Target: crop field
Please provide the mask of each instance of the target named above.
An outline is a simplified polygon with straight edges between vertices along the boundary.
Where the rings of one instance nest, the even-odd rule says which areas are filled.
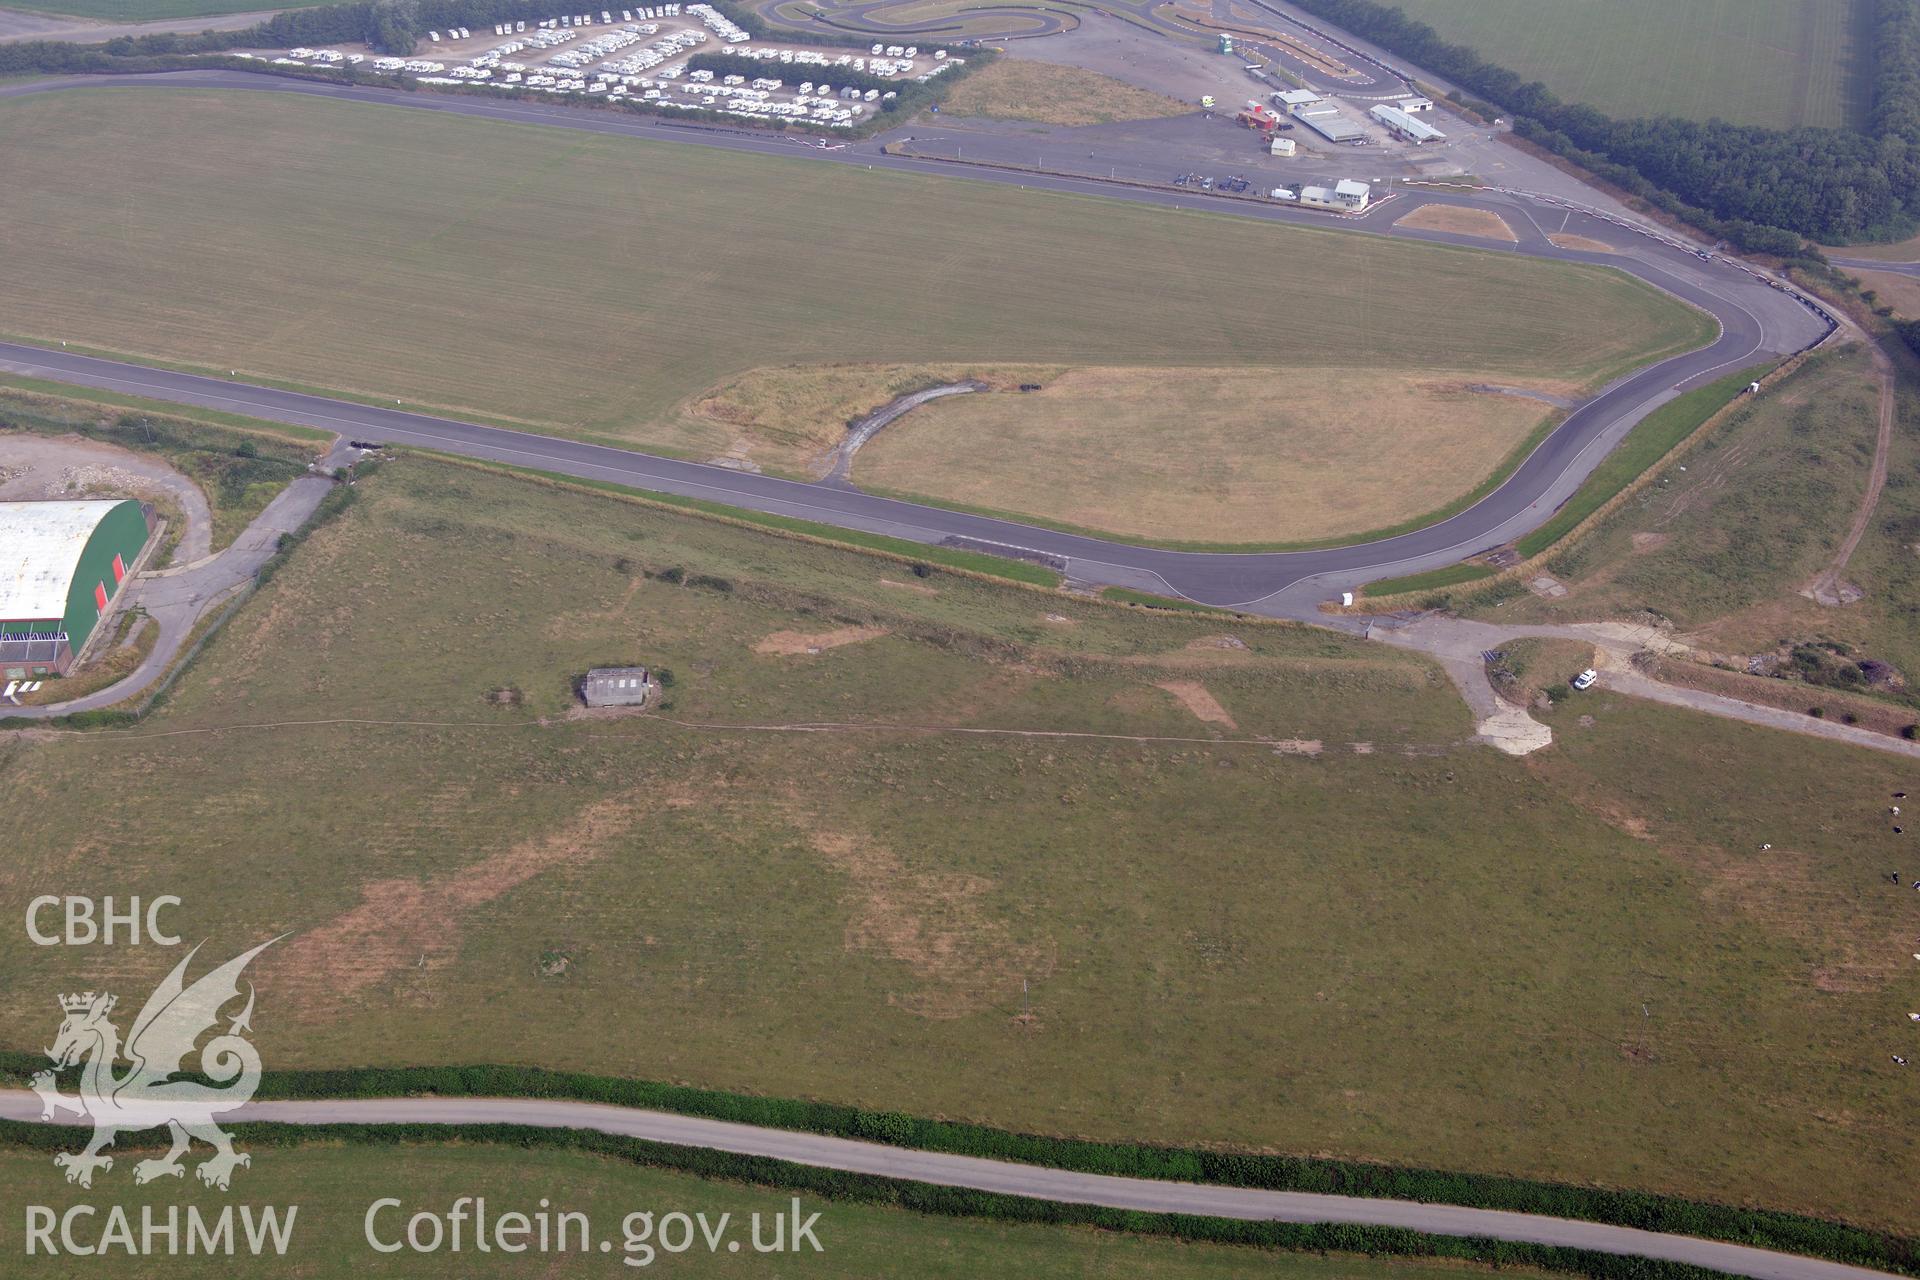
[[[1621,118],[1660,115],[1778,127],[1801,125],[1855,127],[1864,121],[1872,60],[1869,0],[1607,0],[1392,0],[1397,7],[1434,27],[1445,39],[1474,48],[1491,61],[1543,82],[1563,99],[1586,103]]]
[[[112,1194],[138,1224],[142,1206],[151,1204],[163,1220],[169,1206],[191,1203],[211,1219],[235,1198],[249,1205],[299,1206],[284,1266],[305,1280],[411,1279],[491,1280],[539,1274],[545,1280],[567,1280],[660,1270],[705,1276],[929,1277],[968,1280],[973,1277],[1143,1276],[1155,1280],[1225,1280],[1254,1273],[1280,1280],[1452,1280],[1492,1274],[1491,1269],[1456,1264],[1300,1254],[1194,1243],[1083,1228],[938,1216],[800,1193],[803,1219],[819,1213],[812,1232],[822,1247],[772,1257],[752,1251],[753,1214],[760,1215],[763,1242],[774,1239],[773,1218],[790,1212],[795,1193],[655,1168],[585,1152],[482,1145],[366,1146],[317,1141],[272,1146],[240,1139],[255,1161],[236,1175],[235,1197],[172,1179],[138,1188],[116,1166]],[[374,1200],[396,1197],[404,1206],[377,1214],[374,1229],[383,1245],[403,1239],[407,1217],[422,1210],[443,1216],[462,1197],[484,1198],[490,1222],[511,1211],[535,1216],[544,1197],[557,1240],[559,1212],[585,1214],[593,1241],[610,1240],[610,1251],[510,1255],[475,1250],[470,1219],[459,1251],[379,1253],[367,1244],[363,1219]],[[65,1184],[47,1154],[0,1146],[0,1185],[10,1197],[60,1211],[102,1195]],[[204,1257],[145,1257],[135,1260],[112,1251],[87,1261],[88,1274],[154,1280],[207,1276]],[[708,1226],[742,1247],[710,1255],[700,1234],[685,1258],[662,1249],[659,1227],[627,1220],[640,1213],[705,1215]],[[12,1276],[72,1276],[71,1258],[16,1260]],[[233,1275],[268,1271],[269,1263],[231,1263]],[[1532,1277],[1542,1273],[1503,1268],[1500,1274]],[[569,1244],[579,1240],[580,1228],[570,1225]]]
[[[1908,782],[1901,762],[1597,696],[1556,723],[1557,746],[1522,763],[1464,743],[1469,717],[1442,675],[1413,657],[1305,629],[1143,613],[803,543],[450,463],[403,457],[357,485],[358,503],[313,534],[205,651],[162,709],[130,731],[0,736],[0,804],[11,817],[0,910],[45,893],[180,895],[180,929],[218,955],[287,932],[257,966],[261,1052],[271,1067],[502,1061],[853,1103],[1048,1133],[1346,1155],[1693,1194],[1907,1226],[1919,1164],[1889,1047],[1903,1044],[1914,896],[1885,887],[1884,795]],[[65,987],[144,991],[176,957],[159,948],[39,949],[0,933],[0,1019],[18,1050],[45,1043]],[[569,681],[589,664],[643,660],[672,672],[657,710],[607,718],[569,713]]]
[[[1705,318],[1609,270],[1046,194],[944,177],[920,177],[366,106],[230,93],[114,88],[15,100],[0,106],[0,219],[11,231],[0,271],[8,331],[171,362],[704,457],[735,451],[757,465],[802,472],[809,454],[682,411],[705,392],[755,368],[838,362],[1326,367],[1410,361],[1394,331],[1421,330],[1420,367],[1512,380],[1547,377],[1587,384],[1710,336]],[[1357,278],[1363,299],[1286,330],[1262,322],[1261,303],[1348,292]],[[185,154],[170,141],[184,135],[211,140]]]
[[[991,392],[946,398],[919,407],[875,437],[856,457],[852,475],[863,487],[1146,539],[1271,543],[1360,534],[1445,506],[1488,478],[1495,465],[1547,425],[1548,405],[1516,396],[1470,390],[1472,377],[1386,375],[1373,369],[1084,369],[1065,374],[1034,393]]]

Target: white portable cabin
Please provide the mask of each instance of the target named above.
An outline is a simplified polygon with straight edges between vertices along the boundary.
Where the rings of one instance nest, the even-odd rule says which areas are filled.
[[[429,37],[431,42],[439,42],[441,38],[439,33],[436,31],[429,31]]]

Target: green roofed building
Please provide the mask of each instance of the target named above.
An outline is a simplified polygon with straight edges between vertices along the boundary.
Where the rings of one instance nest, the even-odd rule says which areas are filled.
[[[0,676],[15,678],[66,672],[108,612],[152,533],[151,509],[131,500],[0,502]]]

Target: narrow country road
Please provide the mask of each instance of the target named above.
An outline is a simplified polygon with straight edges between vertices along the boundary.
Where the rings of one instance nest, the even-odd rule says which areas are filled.
[[[255,1102],[228,1114],[233,1120],[299,1124],[506,1124],[587,1130],[684,1146],[773,1158],[818,1167],[1064,1202],[1235,1219],[1385,1225],[1444,1235],[1479,1236],[1691,1264],[1758,1280],[1883,1280],[1886,1273],[1741,1245],[1554,1217],[1397,1200],[1272,1191],[1093,1174],[988,1159],[906,1149],[839,1138],[603,1104],[547,1099],[415,1097],[411,1098]],[[41,1107],[34,1094],[0,1089],[0,1120],[38,1121]]]

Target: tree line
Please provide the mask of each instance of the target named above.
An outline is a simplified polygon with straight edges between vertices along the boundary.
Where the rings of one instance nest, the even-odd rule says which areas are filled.
[[[1579,162],[1594,159],[1601,176],[1617,181],[1622,172],[1638,178],[1622,184],[1681,216],[1704,213],[1707,228],[1750,250],[1781,252],[1788,242],[1782,232],[1833,243],[1905,235],[1920,214],[1920,0],[1876,0],[1876,71],[1872,81],[1872,108],[1866,132],[1828,128],[1774,129],[1715,120],[1703,123],[1670,116],[1618,120],[1587,105],[1564,102],[1545,87],[1441,37],[1430,27],[1377,0],[1296,0],[1300,7],[1435,73],[1514,118],[1516,133]]]

